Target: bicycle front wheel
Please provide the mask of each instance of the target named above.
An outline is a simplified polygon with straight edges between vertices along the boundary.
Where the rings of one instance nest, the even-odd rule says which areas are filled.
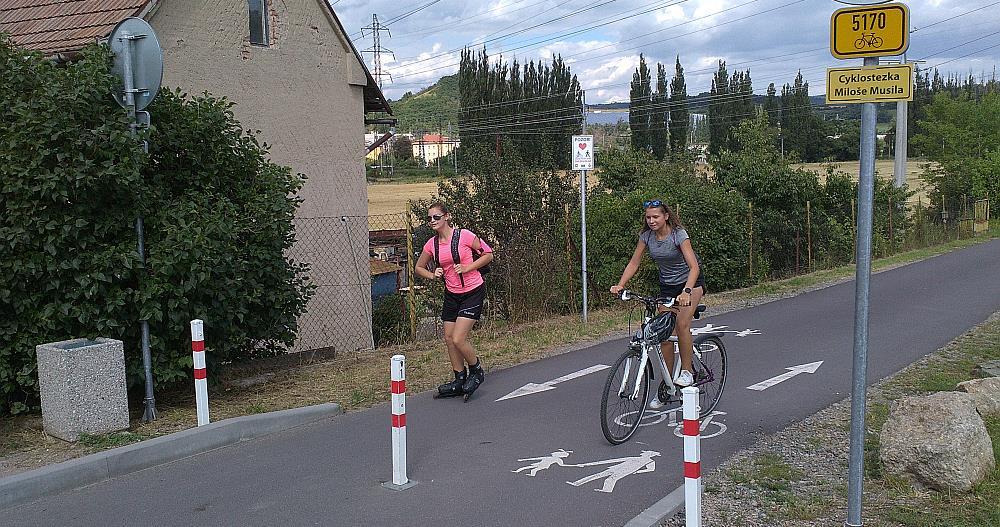
[[[624,443],[636,432],[644,412],[649,390],[648,371],[638,378],[639,386],[638,395],[634,396],[641,357],[640,352],[630,349],[620,356],[615,363],[606,381],[600,409],[602,429],[604,435],[608,442],[614,445]]]
[[[708,335],[695,338],[694,345],[699,352],[694,354],[693,361],[695,384],[699,389],[699,404],[700,408],[699,417],[704,418],[713,412],[718,404],[725,386],[727,375],[727,360],[725,347],[720,337]]]

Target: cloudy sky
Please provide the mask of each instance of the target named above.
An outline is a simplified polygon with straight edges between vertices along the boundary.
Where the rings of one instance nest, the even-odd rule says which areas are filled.
[[[548,60],[554,52],[562,55],[586,89],[588,103],[628,100],[628,84],[642,52],[649,63],[663,62],[672,77],[674,57],[678,55],[685,70],[689,95],[708,90],[719,59],[727,61],[729,72],[750,68],[755,92],[763,93],[769,83],[791,83],[800,68],[814,95],[823,94],[826,67],[860,65],[861,60],[836,60],[829,54],[829,21],[832,11],[845,5],[832,0],[421,0],[403,3],[396,0],[329,0],[360,51],[372,48],[371,31],[362,31],[376,13],[392,34],[382,33],[381,45],[395,53],[382,55],[383,69],[392,75],[392,82],[385,80],[384,90],[391,99],[433,84],[439,77],[456,72],[462,46],[485,47],[491,55],[503,54],[505,60]],[[907,59],[927,61],[921,67],[939,66],[941,72],[992,76],[1000,54],[1000,0],[914,0],[909,3],[912,33]],[[856,3],[870,3],[874,0],[849,0]],[[372,54],[364,54],[371,68]]]

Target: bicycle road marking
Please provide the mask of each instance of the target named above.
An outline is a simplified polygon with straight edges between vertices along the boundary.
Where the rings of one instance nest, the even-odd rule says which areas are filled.
[[[638,426],[643,427],[657,425],[666,421],[667,427],[673,427],[674,436],[683,437],[682,429],[684,425],[677,420],[682,411],[682,406],[663,410],[645,409]],[[724,411],[714,411],[707,416],[701,419],[700,426],[701,438],[706,439],[716,437],[726,432],[728,428],[722,421],[715,418],[727,415]],[[637,412],[633,411],[621,415],[614,421],[621,426],[627,426],[622,421],[627,417]]]

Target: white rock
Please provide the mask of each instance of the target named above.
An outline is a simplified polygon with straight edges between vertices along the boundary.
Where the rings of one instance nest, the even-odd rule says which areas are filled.
[[[995,463],[991,440],[975,404],[974,395],[957,392],[941,392],[926,396],[906,397],[895,402],[880,436],[880,457],[885,473],[905,477],[918,487],[944,491],[966,492],[993,470]]]
[[[981,416],[996,415],[1000,414],[1000,377],[989,377],[991,378],[976,379],[959,383],[957,387],[959,391],[971,394],[974,397],[975,405]]]

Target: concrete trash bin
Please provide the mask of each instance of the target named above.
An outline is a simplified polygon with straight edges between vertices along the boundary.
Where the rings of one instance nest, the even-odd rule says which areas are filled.
[[[77,441],[81,433],[102,434],[129,428],[129,420],[123,342],[114,339],[98,338],[96,340],[78,339],[38,345],[36,351],[42,414],[44,431],[50,435],[68,441]]]

